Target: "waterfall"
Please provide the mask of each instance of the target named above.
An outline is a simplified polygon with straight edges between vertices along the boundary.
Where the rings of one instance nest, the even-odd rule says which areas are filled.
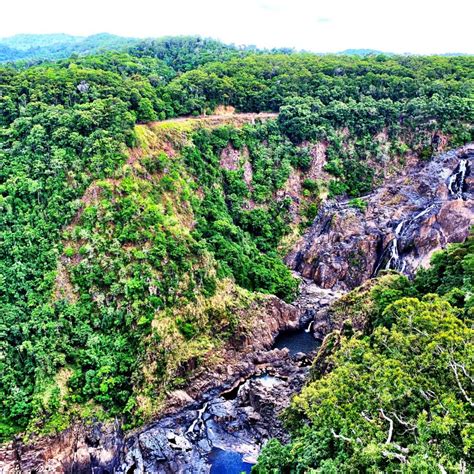
[[[401,233],[401,231],[405,222],[404,220],[400,222],[397,227],[395,231],[396,238],[397,237],[399,237]]]
[[[431,204],[431,205],[427,207],[427,208],[420,212],[416,215],[414,216],[413,221],[414,221],[426,214],[432,209],[435,207],[435,204]]]
[[[398,240],[396,236],[392,241],[390,245],[390,257],[387,263],[385,268],[387,269],[391,269],[392,268],[396,270],[398,265],[399,259],[400,259],[398,249]]]
[[[196,418],[192,423],[186,432],[187,434],[192,433],[194,432],[195,428],[198,424],[199,422],[199,432],[202,432],[204,425],[203,416],[207,408],[208,404],[209,403],[205,403],[202,407],[202,408],[198,410],[198,414]]]
[[[314,321],[311,321],[308,326],[305,330],[306,333],[309,333],[311,329],[311,327]]]
[[[448,189],[451,195],[455,195],[457,199],[462,199],[462,194],[466,175],[468,163],[468,159],[462,159],[459,163],[458,170],[453,173],[449,179],[448,185]]]
[[[390,257],[387,263],[385,268],[403,271],[405,264],[402,262],[403,269],[400,270],[400,258],[398,248],[398,240],[401,235],[403,227],[405,223],[405,220],[402,220],[397,226],[395,230],[395,235],[394,239],[390,242]]]

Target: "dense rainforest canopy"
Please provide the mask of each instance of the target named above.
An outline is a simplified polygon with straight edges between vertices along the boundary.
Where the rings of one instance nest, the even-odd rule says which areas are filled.
[[[7,439],[19,431],[47,432],[64,428],[74,416],[122,416],[131,426],[154,412],[143,400],[155,399],[176,380],[169,371],[178,365],[164,348],[165,331],[157,320],[170,322],[189,351],[202,352],[230,335],[237,322],[232,320],[233,308],[199,318],[183,309],[200,297],[212,298],[230,281],[242,288],[238,297],[245,301],[260,293],[271,293],[291,301],[297,284],[281,260],[287,240],[311,223],[324,196],[357,198],[369,192],[383,178],[377,164],[387,159],[375,137],[383,133],[388,146],[388,159],[400,167],[408,150],[428,160],[442,136],[454,147],[472,139],[474,60],[470,57],[317,56],[303,53],[246,51],[199,38],[177,38],[133,44],[129,50],[29,64],[15,63],[0,68],[0,438]],[[469,335],[468,316],[448,300],[424,296],[428,292],[449,293],[455,285],[441,291],[435,274],[418,279],[417,293],[383,310],[371,339],[352,339],[338,356],[335,374],[301,395],[297,415],[309,420],[320,415],[308,400],[341,384],[349,351],[381,361],[381,340],[393,338],[399,355],[392,360],[403,368],[409,356],[400,348],[411,335],[405,320],[413,309],[446,319],[446,324]],[[239,112],[280,112],[277,119],[239,127],[229,126],[213,129],[187,129],[185,123],[173,122],[155,130],[140,124],[187,115],[211,114],[219,106],[232,106]],[[345,441],[331,438],[331,428],[349,438],[357,438],[342,421],[336,426],[323,426],[321,435],[310,428],[294,429],[303,446],[313,437],[322,436],[321,452],[310,451],[300,466],[318,466],[326,459],[336,458],[334,469],[348,460]],[[276,199],[292,172],[307,172],[310,162],[310,143],[327,143],[327,159],[324,182],[307,177],[297,218],[291,212],[289,198]],[[293,444],[277,459],[269,446],[259,469],[270,463],[300,467]],[[222,166],[222,155],[230,148],[247,157],[252,176],[241,166]],[[405,317],[387,325],[397,304]],[[379,440],[384,427],[378,418],[372,435]],[[412,424],[418,405],[403,416]],[[442,318],[428,330],[437,334]],[[420,357],[426,357],[424,342],[420,339]],[[173,146],[156,145],[157,136]],[[373,456],[385,457],[375,444]],[[439,386],[452,385],[452,380],[442,379]]]
[[[474,362],[473,298],[474,272],[473,250],[474,238],[470,237],[465,244],[454,244],[447,250],[435,255],[430,269],[420,271],[413,282],[397,275],[385,275],[364,292],[356,291],[345,296],[337,305],[350,317],[361,311],[361,302],[369,322],[366,333],[356,334],[348,324],[341,334],[333,334],[326,342],[332,371],[324,374],[317,358],[314,364],[312,380],[295,399],[284,416],[293,438],[290,444],[283,446],[277,441],[268,442],[255,469],[256,473],[293,472],[467,472],[473,465],[473,417],[474,413],[472,369]]]

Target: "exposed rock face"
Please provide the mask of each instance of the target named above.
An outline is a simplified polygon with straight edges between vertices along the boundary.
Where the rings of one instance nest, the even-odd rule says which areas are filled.
[[[322,340],[331,329],[329,318],[329,311],[331,304],[342,296],[345,292],[321,288],[312,281],[303,279],[300,288],[300,293],[294,304],[300,311],[300,324],[307,332],[311,332],[316,339]]]
[[[319,179],[329,179],[330,175],[324,171],[324,167],[327,162],[326,156],[327,146],[327,142],[321,142],[313,144],[305,142],[301,145],[304,147],[309,147],[309,151],[311,158],[310,165],[308,171],[306,175],[307,178],[316,180]]]
[[[111,473],[119,466],[120,459],[119,455],[124,445],[123,434],[118,423],[105,424],[97,423],[89,426],[78,424],[54,437],[45,437],[33,440],[27,445],[16,441],[0,448],[0,473],[4,474],[11,473],[58,473],[67,472],[84,474],[92,472]]]
[[[220,157],[220,166],[226,170],[231,171],[238,170],[241,162],[241,155],[240,151],[235,149],[229,144],[229,145],[222,150]]]
[[[227,171],[236,171],[241,169],[243,173],[243,179],[249,191],[253,193],[253,186],[252,182],[253,178],[253,171],[249,156],[249,150],[245,145],[242,150],[235,149],[231,144],[228,144],[222,151],[220,155],[220,166]],[[244,204],[246,209],[253,209],[257,206],[252,199],[248,199]]]
[[[277,335],[282,331],[293,330],[299,328],[299,310],[295,306],[287,304],[275,297],[269,297],[262,303],[256,303],[261,305],[257,316],[247,328],[239,330],[220,353],[213,355],[217,363],[202,366],[195,370],[192,381],[186,389],[186,393],[194,400],[201,399],[203,394],[218,387],[223,390],[231,386],[237,381],[251,377],[257,369],[255,361],[261,353],[270,350]],[[168,408],[172,410],[185,406],[189,400],[183,402],[172,393],[170,403],[167,403]]]
[[[235,384],[235,387],[219,392],[213,391],[205,395],[204,400],[198,404],[162,419],[155,424],[128,438],[123,452],[121,465],[116,469],[116,473],[137,473],[142,472],[165,473],[207,473],[211,470],[208,456],[213,448],[241,453],[247,461],[254,462],[262,445],[271,437],[285,439],[286,435],[277,414],[288,405],[292,394],[301,389],[309,369],[300,363],[289,358],[287,350],[274,350],[258,355],[255,360],[257,370],[253,376]]]
[[[213,358],[216,362],[197,369],[186,391],[178,390],[169,394],[166,416],[156,423],[142,428],[139,432],[124,436],[118,423],[104,424],[96,423],[89,426],[78,424],[57,436],[35,439],[28,443],[18,441],[0,447],[0,473],[36,473],[57,472],[92,473],[193,472],[208,472],[207,455],[213,446],[220,446],[241,452],[256,455],[255,447],[268,438],[268,433],[276,434],[281,428],[271,431],[269,420],[270,414],[276,421],[276,413],[288,402],[290,395],[300,387],[304,377],[297,374],[308,370],[290,362],[287,351],[271,350],[275,338],[281,331],[298,329],[299,325],[299,309],[274,297],[269,297],[255,303],[258,307],[257,317],[240,328],[233,339]],[[285,395],[250,379],[267,370],[280,374],[279,386]],[[230,433],[239,428],[244,434],[259,415],[262,421],[260,425],[255,424],[255,430],[239,448]],[[230,392],[239,385],[246,386],[244,398],[238,398],[237,391],[232,402],[220,397],[221,392]],[[202,428],[209,421],[213,427],[217,421],[211,422],[211,417],[219,422],[221,433],[220,438],[214,439],[212,429],[208,432]],[[207,400],[209,410],[199,411]],[[271,394],[261,392],[267,389],[274,392],[274,400]],[[206,422],[201,419],[205,412]],[[268,425],[267,432],[261,427]],[[291,375],[291,382],[285,380]]]
[[[221,355],[223,360],[216,366],[206,367],[197,372],[186,392],[182,408],[176,414],[176,403],[169,414],[157,422],[127,437],[121,456],[121,465],[114,472],[121,473],[139,473],[143,472],[164,473],[207,473],[211,468],[207,457],[214,447],[241,453],[250,459],[255,459],[261,445],[272,436],[283,436],[283,431],[277,415],[289,402],[291,395],[301,388],[308,368],[300,363],[289,358],[287,350],[271,350],[275,338],[280,331],[294,330],[299,327],[299,309],[274,297],[270,297],[263,304],[260,316],[247,331],[241,331],[227,346]],[[268,379],[268,374],[275,378]],[[188,397],[192,397],[191,404]]]
[[[322,208],[313,225],[286,259],[290,267],[323,288],[352,289],[378,273],[381,268],[392,268],[411,276],[419,266],[427,266],[433,252],[453,242],[461,242],[468,236],[470,227],[474,221],[474,179],[471,172],[474,168],[474,145],[470,145],[438,156],[428,163],[422,163],[406,171],[403,175],[390,179],[374,193],[366,197],[367,208],[365,212],[352,208],[348,202],[329,202]]]

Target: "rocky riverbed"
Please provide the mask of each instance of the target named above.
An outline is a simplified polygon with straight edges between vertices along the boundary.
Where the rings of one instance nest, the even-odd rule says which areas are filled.
[[[0,465],[5,472],[143,473],[197,473],[222,472],[219,467],[232,460],[236,473],[250,469],[264,443],[274,437],[285,440],[286,435],[278,415],[289,403],[292,395],[300,390],[307,376],[312,359],[319,346],[309,327],[315,314],[321,314],[340,293],[318,289],[313,282],[302,280],[300,297],[291,306],[275,298],[268,298],[265,303],[265,318],[249,337],[230,342],[223,354],[224,362],[217,368],[205,369],[193,379],[187,389],[170,394],[168,414],[135,432],[124,434],[119,423],[109,424],[77,425],[56,437],[45,438],[29,444],[14,442],[0,450]]]
[[[302,387],[311,359],[302,353],[291,355],[287,348],[278,349],[273,347],[277,335],[288,332],[295,335],[302,326],[299,307],[285,303],[273,296],[258,302],[258,316],[249,331],[235,334],[218,355],[221,363],[204,365],[196,372],[186,389],[170,393],[166,404],[168,409],[159,420],[131,433],[124,434],[119,423],[85,425],[80,422],[57,436],[34,439],[27,443],[18,440],[0,447],[0,473],[27,472],[130,473],[153,472],[173,473],[182,472],[197,473],[210,471],[212,462],[219,464],[227,452],[240,455],[244,464],[254,462],[261,446],[270,436],[285,437],[277,415],[288,403],[291,395]]]
[[[316,314],[324,312],[341,293],[318,289],[313,282],[302,280],[300,296],[292,306],[298,318],[297,324],[279,333],[272,347],[254,354],[255,370],[247,376],[241,378],[226,388],[218,387],[204,394],[198,403],[160,420],[155,424],[127,439],[124,449],[125,454],[116,469],[118,473],[140,472],[187,473],[230,472],[240,473],[242,469],[247,470],[254,463],[263,444],[272,437],[285,441],[287,436],[279,418],[281,411],[288,406],[292,395],[301,389],[308,374],[310,364],[319,345],[310,327]],[[228,465],[226,471],[220,471],[220,465],[232,459],[234,464]]]

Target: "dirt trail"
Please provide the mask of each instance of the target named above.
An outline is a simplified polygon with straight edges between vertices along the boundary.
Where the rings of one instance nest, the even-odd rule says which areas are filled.
[[[228,123],[255,123],[256,120],[266,120],[278,117],[278,113],[263,112],[261,113],[235,113],[211,115],[191,116],[180,117],[148,123],[143,125],[151,125],[151,126],[168,123],[184,122],[199,123],[210,125],[217,125],[223,122]]]

